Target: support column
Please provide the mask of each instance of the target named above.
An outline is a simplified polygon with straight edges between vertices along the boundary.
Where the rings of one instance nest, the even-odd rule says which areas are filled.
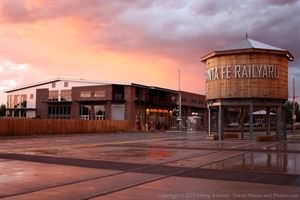
[[[251,102],[250,106],[250,110],[249,111],[250,117],[249,115],[250,119],[250,126],[249,130],[250,134],[249,132],[250,139],[253,139],[253,105]]]
[[[220,103],[219,107],[218,116],[218,132],[219,140],[223,140],[224,136],[223,138],[223,131],[224,115],[224,109],[222,105]]]
[[[211,110],[209,105],[208,108],[208,135],[211,135]]]
[[[270,109],[268,106],[266,109],[266,127],[267,127],[266,131],[266,135],[269,136],[270,136]]]
[[[241,115],[240,119],[241,131],[241,138],[244,138],[244,109],[243,106],[240,110],[240,117]]]
[[[282,128],[282,108],[280,105],[278,108],[277,106],[276,121],[277,121],[276,126],[276,135],[279,140],[281,139],[282,131],[281,132]]]
[[[282,132],[283,138],[280,139],[285,140],[287,139],[287,108],[285,107],[283,108],[282,117]]]
[[[254,153],[252,152],[251,151],[250,156],[251,170],[254,170],[255,169],[254,164]]]

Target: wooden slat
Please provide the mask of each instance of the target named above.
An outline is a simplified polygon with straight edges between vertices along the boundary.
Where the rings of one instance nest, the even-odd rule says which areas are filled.
[[[213,68],[219,68],[223,66],[229,66],[233,67],[238,64],[242,66],[243,65],[250,65],[254,64],[263,65],[274,65],[278,66],[279,74],[279,79],[255,78],[238,78],[222,79],[206,81],[207,91],[207,100],[215,99],[234,98],[262,98],[283,99],[287,99],[288,95],[288,62],[286,58],[280,55],[275,54],[259,53],[254,53],[248,54],[242,53],[244,54],[225,55],[209,58],[206,63],[208,69]]]
[[[37,135],[60,134],[85,133],[101,133],[106,132],[129,131],[129,122],[126,120],[119,121],[115,120],[83,120],[51,119],[39,119],[17,118],[0,118],[0,136],[25,135]]]

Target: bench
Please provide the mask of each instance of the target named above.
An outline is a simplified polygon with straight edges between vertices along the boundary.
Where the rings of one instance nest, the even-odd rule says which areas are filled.
[[[257,142],[262,141],[277,141],[277,136],[275,135],[271,136],[256,136],[256,141],[259,141]]]
[[[224,139],[239,139],[240,138],[240,134],[238,133],[225,133],[224,135]]]

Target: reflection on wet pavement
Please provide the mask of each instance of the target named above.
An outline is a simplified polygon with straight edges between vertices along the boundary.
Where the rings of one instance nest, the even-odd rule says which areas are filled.
[[[249,152],[251,153],[246,153],[236,157],[230,159],[206,166],[204,168],[216,169],[223,170],[221,169],[232,170],[256,171],[263,172],[281,173],[292,174],[300,174],[300,155],[295,153],[279,153],[265,152]]]
[[[178,150],[174,149],[154,148],[143,148],[121,147],[103,146],[101,147],[79,148],[62,148],[52,149],[54,148],[46,149],[30,149],[25,152],[21,152],[30,155],[49,155],[57,157],[77,158],[91,160],[101,160],[122,162],[141,163],[152,164],[156,164],[160,162],[165,162],[177,159],[196,154],[199,154],[199,152],[195,150]],[[21,153],[18,151],[14,151],[14,153]]]
[[[126,146],[130,147],[155,147],[160,148],[158,147],[167,148],[171,148],[169,147],[175,148],[179,148],[198,149],[217,149],[238,148],[242,146],[249,146],[253,145],[246,142],[224,142],[208,141],[184,141],[180,142],[180,141],[164,140],[165,141],[147,142],[142,142],[130,143],[126,144]]]
[[[283,151],[300,151],[300,144],[296,143],[279,143],[274,145],[273,145],[266,148],[266,149],[270,150]]]
[[[36,195],[41,199],[71,199],[79,197],[83,199],[96,198],[103,195],[103,199],[110,199],[105,195],[115,194],[119,191],[126,191],[139,191],[139,187],[147,190],[149,186],[152,195],[156,190],[165,191],[169,188],[173,188],[170,192],[182,191],[189,192],[192,187],[194,192],[204,188],[214,193],[227,187],[226,191],[237,192],[236,187],[244,188],[251,185],[253,192],[261,191],[262,185],[270,191],[274,185],[281,191],[298,191],[300,184],[300,142],[296,140],[265,142],[257,142],[253,140],[240,140],[206,141],[205,134],[169,133],[137,133],[132,134],[83,135],[79,136],[51,136],[28,139],[8,139],[0,140],[0,197],[11,197],[11,199],[32,199],[32,195]],[[197,187],[185,184],[188,182],[198,184]],[[124,199],[121,194],[120,199]]]

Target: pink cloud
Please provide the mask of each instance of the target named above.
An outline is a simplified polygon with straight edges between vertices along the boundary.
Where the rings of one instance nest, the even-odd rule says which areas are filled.
[[[152,0],[107,1],[99,0],[88,1],[82,0],[71,1],[33,0],[3,0],[0,4],[0,57],[13,63],[25,63],[30,64],[30,69],[41,75],[37,78],[46,79],[61,76],[71,76],[80,78],[141,83],[177,89],[177,71],[181,67],[182,77],[182,90],[205,94],[204,79],[204,66],[200,61],[200,57],[212,51],[223,47],[235,41],[243,38],[246,31],[254,39],[258,40],[291,50],[297,60],[290,65],[298,70],[300,53],[299,42],[299,16],[300,1],[235,1],[230,4],[223,0],[219,1],[199,1],[177,0],[166,1]],[[23,80],[15,83],[22,84],[34,81],[25,72]],[[1,78],[6,79],[7,74]]]

